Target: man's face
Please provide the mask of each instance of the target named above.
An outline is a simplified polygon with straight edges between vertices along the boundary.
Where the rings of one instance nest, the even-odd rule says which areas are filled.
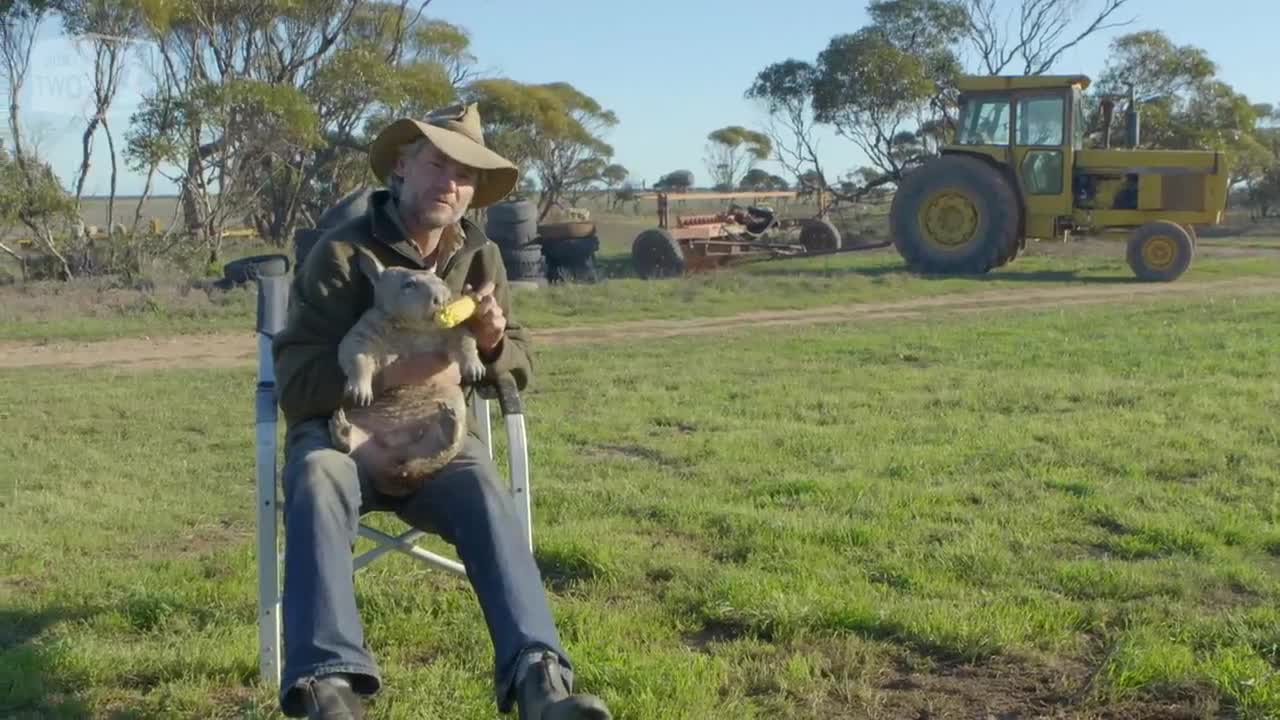
[[[418,229],[432,229],[447,226],[459,222],[470,206],[475,191],[476,171],[472,168],[458,164],[428,143],[415,157],[398,160],[396,170],[403,179],[400,201],[402,215]]]

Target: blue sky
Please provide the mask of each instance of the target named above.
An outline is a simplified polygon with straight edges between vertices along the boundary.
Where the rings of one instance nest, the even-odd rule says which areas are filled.
[[[765,115],[742,95],[760,68],[789,57],[812,60],[833,35],[857,30],[868,21],[863,0],[809,0],[792,3],[776,0],[653,0],[643,3],[620,3],[597,0],[432,0],[429,13],[468,29],[481,70],[528,82],[569,81],[618,114],[620,122],[607,137],[616,150],[615,160],[631,170],[633,180],[652,182],[662,174],[679,168],[692,169],[700,183],[708,177],[703,160],[706,133],[730,123],[761,127]],[[1276,25],[1280,22],[1280,4],[1272,0],[1220,0],[1211,5],[1191,0],[1132,0],[1122,17],[1136,19],[1132,25],[1095,36],[1063,55],[1053,72],[1083,72],[1096,77],[1105,62],[1108,41],[1119,33],[1152,28],[1164,30],[1176,43],[1202,46],[1219,66],[1219,75],[1256,102],[1280,102],[1280,86],[1272,77]],[[27,129],[68,185],[78,167],[86,110],[91,99],[90,59],[51,24],[36,46],[23,104],[30,110]],[[144,69],[136,65],[127,69],[122,92],[109,116],[118,148],[122,148],[128,119],[148,78]],[[826,164],[840,170],[857,168],[864,161],[850,142],[824,133],[820,145]],[[109,175],[104,136],[99,135],[86,194],[106,193]],[[121,166],[120,194],[140,193],[143,180]],[[1096,8],[1102,0],[1081,0],[1085,8]],[[172,186],[162,180],[156,191],[173,192]]]

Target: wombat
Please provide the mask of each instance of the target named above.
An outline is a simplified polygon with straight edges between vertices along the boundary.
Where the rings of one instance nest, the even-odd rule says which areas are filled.
[[[374,302],[339,343],[338,361],[347,378],[345,391],[353,407],[336,411],[329,424],[334,447],[351,455],[370,476],[376,489],[389,496],[406,496],[456,455],[465,437],[467,407],[461,384],[431,381],[418,385],[394,388],[374,399],[373,382],[374,374],[402,356],[428,352],[444,352],[458,366],[463,382],[479,382],[485,372],[474,337],[464,324],[445,330],[434,325],[435,313],[452,299],[448,286],[433,272],[394,267],[385,269],[374,257],[361,253],[356,263],[374,286]]]

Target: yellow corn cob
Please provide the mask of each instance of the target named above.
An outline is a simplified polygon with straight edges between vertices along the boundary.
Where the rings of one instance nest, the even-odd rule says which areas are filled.
[[[469,318],[477,308],[477,303],[472,297],[464,295],[441,308],[435,315],[435,322],[437,326],[445,329],[455,327]]]

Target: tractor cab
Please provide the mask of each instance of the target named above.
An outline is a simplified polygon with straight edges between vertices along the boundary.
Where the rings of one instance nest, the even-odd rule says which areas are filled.
[[[1085,76],[1033,76],[1029,77],[965,77],[960,82],[960,106],[954,142],[943,149],[943,154],[981,155],[1015,175],[1009,178],[1020,189],[1025,205],[1026,235],[1034,237],[1056,236],[1055,219],[1071,216],[1074,156],[1083,149],[1086,126],[1083,92],[1090,84]]]

